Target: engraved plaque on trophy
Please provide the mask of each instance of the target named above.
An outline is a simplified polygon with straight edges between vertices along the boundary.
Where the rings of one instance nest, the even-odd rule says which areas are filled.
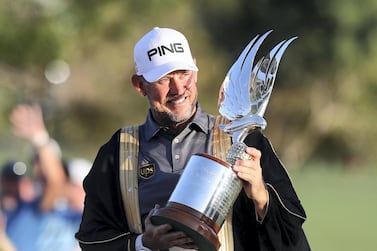
[[[221,244],[217,235],[242,188],[242,182],[232,170],[232,166],[237,159],[247,159],[251,157],[245,152],[247,146],[242,142],[251,131],[259,128],[263,130],[267,124],[263,116],[270,97],[280,61],[285,50],[296,37],[280,42],[265,56],[254,62],[258,50],[264,40],[273,31],[269,31],[261,36],[254,37],[246,47],[228,72],[221,86],[219,93],[218,108],[221,115],[228,119],[230,123],[219,126],[224,132],[232,136],[232,146],[228,152],[226,161],[208,154],[200,153],[194,154],[189,161],[166,205],[162,208],[156,210],[150,219],[154,225],[169,224],[176,230],[183,231],[192,238],[201,251],[217,251]]]

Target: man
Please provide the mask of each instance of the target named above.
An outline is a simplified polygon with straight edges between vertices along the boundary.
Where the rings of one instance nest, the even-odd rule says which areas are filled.
[[[155,209],[166,204],[185,166],[191,155],[200,152],[212,154],[215,117],[204,112],[198,103],[197,76],[198,69],[192,55],[187,41],[183,34],[172,29],[156,27],[141,38],[134,47],[134,56],[136,72],[131,79],[134,87],[139,94],[147,97],[150,107],[145,123],[139,126],[138,170],[148,165],[153,171],[148,175],[138,174],[138,190],[140,214],[143,224],[141,234],[132,231],[128,224],[133,220],[126,217],[119,177],[120,139],[121,130],[117,131],[108,142],[101,147],[92,168],[84,182],[84,188],[86,192],[85,206],[81,226],[76,235],[83,251],[102,250],[192,250],[198,248],[190,237],[166,224],[155,226],[151,223],[150,219]],[[243,182],[243,189],[234,205],[232,215],[234,250],[239,251],[264,250],[310,250],[301,226],[305,220],[305,213],[285,171],[268,141],[261,133],[256,132],[245,140],[246,145],[253,144],[257,147],[248,147],[246,151],[251,156],[251,160],[238,160],[233,167],[234,171]]]

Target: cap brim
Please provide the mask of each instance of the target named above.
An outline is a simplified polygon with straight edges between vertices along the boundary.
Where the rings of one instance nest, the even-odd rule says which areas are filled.
[[[198,67],[193,63],[195,62],[189,63],[187,61],[181,62],[183,61],[175,61],[156,67],[152,70],[148,72],[143,74],[143,77],[149,82],[155,82],[164,76],[174,71],[179,70],[184,70],[199,71]]]

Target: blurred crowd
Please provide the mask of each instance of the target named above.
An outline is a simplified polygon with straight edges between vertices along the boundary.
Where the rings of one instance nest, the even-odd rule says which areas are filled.
[[[46,128],[41,107],[39,105],[19,104],[11,111],[10,118],[13,134],[22,139],[33,146],[33,152],[30,157],[30,165],[17,159],[11,158],[1,166],[0,210],[0,251],[70,251],[81,250],[73,235],[78,229],[81,219],[85,194],[82,185],[83,180],[91,168],[90,160],[79,158],[64,160],[59,144],[49,134]]]

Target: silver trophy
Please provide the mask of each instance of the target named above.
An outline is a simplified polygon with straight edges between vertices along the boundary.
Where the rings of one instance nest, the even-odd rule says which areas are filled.
[[[226,133],[232,135],[232,144],[225,161],[211,155],[202,153],[194,154],[190,159],[166,206],[155,211],[151,218],[152,224],[170,224],[177,230],[184,231],[194,240],[200,251],[215,251],[219,249],[221,244],[217,236],[225,220],[242,188],[242,182],[232,170],[232,166],[237,159],[250,159],[249,155],[245,151],[247,146],[242,142],[250,132],[258,128],[264,130],[267,124],[263,117],[272,91],[279,63],[284,52],[288,46],[296,37],[281,42],[272,49],[267,55],[263,57],[254,65],[254,60],[258,50],[264,40],[272,31],[268,31],[261,36],[254,37],[244,50],[228,72],[220,88],[218,106],[220,114],[231,122],[219,126]]]

